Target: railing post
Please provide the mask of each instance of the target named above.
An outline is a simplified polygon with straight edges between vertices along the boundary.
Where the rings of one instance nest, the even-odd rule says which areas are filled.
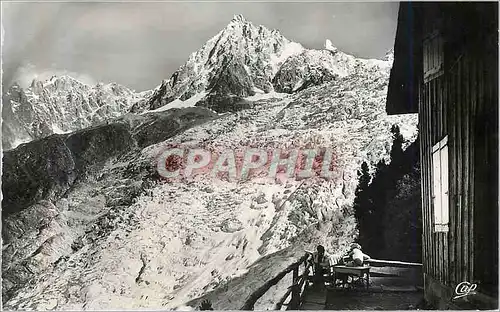
[[[297,310],[299,306],[300,302],[300,291],[298,281],[299,270],[299,266],[297,266],[297,267],[293,269],[293,282],[292,287],[291,298],[288,309]]]
[[[299,266],[298,266],[294,268],[293,271],[293,284],[296,284],[298,282],[299,272]]]
[[[288,289],[286,294],[281,299],[276,306],[279,310],[284,302],[291,294],[291,298],[287,308],[290,310],[299,308],[301,300],[301,290],[302,286],[307,280],[307,275],[308,263],[307,265],[308,253],[295,262],[290,265],[284,270],[257,289],[247,298],[241,310],[253,310],[256,301],[264,295],[268,291],[271,286],[275,285],[285,276],[291,271],[293,271],[293,285]],[[301,277],[299,277],[300,266],[303,262],[305,265],[305,271]]]

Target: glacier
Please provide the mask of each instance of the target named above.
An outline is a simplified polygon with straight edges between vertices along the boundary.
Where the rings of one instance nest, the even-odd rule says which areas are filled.
[[[166,309],[188,310],[208,298],[216,309],[239,309],[251,293],[304,253],[321,242],[331,254],[341,255],[358,233],[352,210],[358,169],[366,161],[372,170],[381,159],[389,163],[392,140],[391,127],[398,124],[407,146],[417,138],[417,115],[388,116],[384,110],[391,60],[363,60],[334,49],[330,41],[325,50],[310,50],[285,38],[277,31],[254,25],[239,14],[226,27],[197,51],[170,77],[148,92],[140,94],[115,85],[84,86],[68,78],[56,78],[46,84],[35,82],[29,90],[16,93],[11,101],[12,113],[27,112],[11,130],[25,129],[28,139],[38,138],[5,152],[2,190],[4,195],[2,273],[4,308],[45,310]],[[160,178],[156,169],[158,156],[168,147],[190,145],[210,150],[237,149],[250,146],[268,149],[291,149],[297,147],[328,147],[335,151],[334,179],[329,180],[269,180],[265,174],[246,181],[224,181],[197,174],[187,181],[170,182]],[[284,279],[257,302],[256,309],[270,309],[291,283]],[[33,132],[32,125],[49,122],[53,133]],[[62,98],[70,94],[81,100],[65,102]]]

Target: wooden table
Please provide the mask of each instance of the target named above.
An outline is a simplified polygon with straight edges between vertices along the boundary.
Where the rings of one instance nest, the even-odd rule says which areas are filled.
[[[335,265],[331,267],[331,268],[333,275],[334,280],[334,284],[336,284],[337,276],[337,274],[345,274],[352,277],[356,276],[360,278],[364,278],[366,281],[366,286],[367,290],[369,288],[370,266],[353,266],[339,265]],[[366,277],[365,279],[365,275],[366,273]]]

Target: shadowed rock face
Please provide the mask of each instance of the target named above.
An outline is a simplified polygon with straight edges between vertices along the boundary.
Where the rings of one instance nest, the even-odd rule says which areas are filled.
[[[142,148],[165,140],[195,125],[217,117],[217,114],[209,110],[203,108],[191,107],[193,108],[173,109],[159,113],[151,113],[140,116],[145,119],[138,125],[133,128],[133,137],[138,146]]]
[[[3,216],[6,216],[45,198],[52,199],[63,193],[69,188],[76,178],[76,169],[74,156],[69,148],[65,144],[66,137],[61,135],[55,135],[49,138],[33,142],[29,144],[23,145],[14,150],[5,152],[3,159],[3,168],[2,185],[3,199],[2,204]]]
[[[296,74],[296,68],[289,71],[285,70],[280,70],[277,74],[273,80],[273,83],[277,92],[291,93],[298,92],[312,86],[335,80],[336,76],[332,74],[323,68],[312,71],[301,77],[297,72]]]
[[[2,205],[4,214],[8,215],[18,211],[43,199],[54,200],[68,190],[78,177],[86,176],[99,169],[99,165],[108,159],[132,148],[135,144],[132,138],[129,125],[122,123],[114,123],[109,125],[105,125],[80,131],[70,135],[55,135],[23,145],[13,150],[5,152],[3,161],[4,167],[4,174],[2,178],[2,189],[4,196]]]
[[[244,66],[240,61],[231,58],[226,60],[225,65],[221,68],[219,73],[213,79],[208,88],[211,92],[201,100],[196,103],[196,106],[206,107],[219,113],[228,112],[234,112],[252,107],[252,103],[244,98],[255,94],[251,77],[248,74]]]
[[[21,210],[41,200],[53,200],[65,193],[78,178],[84,178],[96,174],[104,162],[111,158],[125,153],[137,147],[144,147],[164,140],[197,123],[207,120],[216,116],[213,112],[200,108],[188,108],[148,114],[144,116],[137,116],[118,119],[114,122],[109,124],[82,130],[71,134],[55,135],[39,140],[24,144],[13,150],[4,152],[2,184],[3,198],[2,204],[4,217]]]
[[[212,81],[208,89],[215,93],[222,94],[232,94],[237,96],[244,97],[254,95],[252,79],[248,74],[243,64],[237,60],[232,59],[226,60],[226,64],[222,68],[220,72]]]
[[[298,55],[292,56],[287,59],[279,69],[272,81],[275,91],[280,92],[291,93],[298,92],[312,86],[321,84],[332,81],[339,77],[347,75],[352,69],[348,64],[354,60],[349,56],[341,52],[335,53],[325,50],[308,50]]]
[[[238,96],[213,94],[208,96],[196,103],[196,106],[206,107],[219,113],[230,112],[234,112],[239,111],[244,109],[248,109],[253,107],[253,103]]]
[[[171,94],[172,92],[172,81],[164,80],[160,86],[160,87],[152,96],[149,100],[140,101],[132,106],[131,111],[133,113],[137,113],[141,112],[145,110],[154,110],[175,100],[175,96]]]
[[[79,131],[73,134],[69,135],[64,143],[71,152],[74,158],[77,172],[79,176],[92,174],[92,171],[99,169],[99,165],[111,157],[116,156],[129,150],[136,146],[131,133],[131,128],[129,124],[120,122],[100,126],[83,131]],[[93,170],[89,173],[89,169]]]

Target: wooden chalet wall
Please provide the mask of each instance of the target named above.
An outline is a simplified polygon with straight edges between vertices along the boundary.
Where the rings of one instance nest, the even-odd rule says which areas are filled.
[[[429,4],[421,6],[415,16],[421,18],[422,32],[422,42],[437,35],[443,40],[442,49],[427,49],[423,46],[422,59],[444,64],[442,68],[424,79],[424,69],[418,81],[419,91],[419,126],[421,162],[423,225],[423,253],[426,284],[426,299],[432,302],[449,301],[457,284],[466,281],[478,283],[478,292],[497,298],[498,281],[498,98],[498,34],[497,30],[498,6],[494,2],[479,8],[473,4],[459,4]],[[434,206],[432,198],[432,147],[448,135],[449,227],[448,232],[434,232]]]

